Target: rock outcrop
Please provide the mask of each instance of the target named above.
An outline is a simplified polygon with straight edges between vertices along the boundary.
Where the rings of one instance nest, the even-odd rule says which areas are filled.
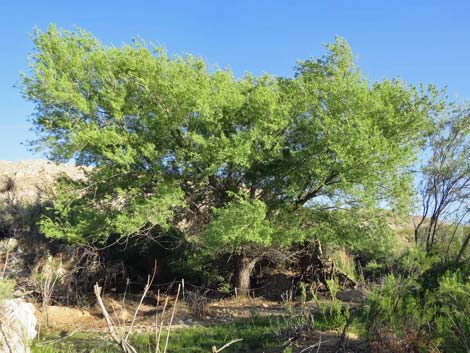
[[[8,299],[0,301],[0,353],[29,353],[30,351],[29,345],[36,336],[37,333],[36,328],[37,321],[34,313],[35,309],[33,305],[20,299]]]
[[[63,247],[53,249],[53,244],[47,241],[39,232],[37,222],[45,204],[54,197],[54,183],[58,177],[64,174],[73,179],[77,180],[85,177],[85,169],[68,164],[58,164],[43,160],[38,160],[11,162],[0,160],[0,268],[5,270],[4,276],[15,279],[18,292],[27,293],[37,290],[41,290],[32,275],[35,269],[43,270],[43,264],[52,256],[64,251]],[[63,259],[71,259],[71,255],[68,253],[63,255]]]
[[[29,204],[38,202],[42,202],[46,200],[54,182],[63,172],[73,179],[78,179],[84,176],[83,169],[69,164],[58,164],[44,160],[36,160],[15,162],[3,161],[0,160],[0,201],[8,198],[12,198],[16,201]]]

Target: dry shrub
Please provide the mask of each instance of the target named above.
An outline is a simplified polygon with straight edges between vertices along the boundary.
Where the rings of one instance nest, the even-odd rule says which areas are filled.
[[[14,179],[10,176],[6,176],[8,177],[4,177],[3,184],[0,188],[0,193],[12,193],[15,191],[16,185]]]
[[[408,328],[402,337],[398,337],[391,329],[380,329],[376,332],[372,341],[370,344],[371,353],[422,353],[420,352],[436,353],[440,352],[417,330],[415,329]]]
[[[306,341],[315,334],[315,319],[313,314],[307,311],[303,311],[299,314],[289,313],[289,311],[287,315],[282,316],[282,320],[280,321],[278,326],[274,325],[272,329],[274,335],[283,341],[290,344],[299,341]]]
[[[185,294],[185,301],[192,313],[199,319],[204,318],[207,310],[207,305],[209,301],[208,294],[209,290],[203,290],[199,288],[194,289],[196,290],[188,291]]]

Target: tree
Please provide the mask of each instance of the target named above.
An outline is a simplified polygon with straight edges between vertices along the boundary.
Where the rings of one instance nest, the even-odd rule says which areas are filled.
[[[253,269],[258,260],[263,257],[263,250],[275,244],[279,245],[281,239],[275,239],[273,229],[266,217],[267,206],[261,201],[256,199],[252,200],[235,196],[235,200],[229,203],[225,208],[219,208],[214,210],[214,219],[210,224],[205,234],[205,238],[207,245],[215,249],[220,248],[225,252],[229,252],[234,255],[235,271],[235,279],[234,283],[235,287],[240,288],[240,295],[246,295],[250,286],[250,276]]]
[[[429,142],[424,154],[428,157],[422,169],[420,191],[422,203],[422,215],[415,227],[415,243],[423,244],[427,254],[438,252],[445,255],[446,261],[451,257],[457,264],[462,260],[470,240],[470,202],[470,116],[468,108],[451,105],[445,111],[433,134],[429,137]]]
[[[159,47],[152,50],[142,41],[116,48],[104,46],[89,33],[61,31],[52,26],[45,32],[36,32],[34,38],[36,51],[31,60],[31,73],[23,76],[23,94],[35,103],[36,111],[33,123],[38,132],[37,146],[45,149],[51,159],[62,161],[74,159],[77,164],[90,167],[87,180],[62,182],[52,214],[42,220],[42,228],[46,235],[78,242],[104,242],[111,235],[159,234],[169,227],[178,227],[192,236],[205,235],[204,239],[221,251],[230,251],[238,255],[237,284],[248,288],[250,271],[259,257],[251,254],[298,240],[298,234],[308,235],[309,230],[302,226],[302,232],[284,230],[286,222],[277,221],[280,215],[295,215],[295,211],[304,208],[371,207],[387,205],[391,208],[403,208],[411,198],[411,183],[406,168],[413,160],[424,139],[432,112],[439,108],[440,94],[432,87],[420,90],[395,79],[372,83],[365,79],[353,62],[351,50],[343,38],[328,46],[328,53],[320,58],[301,62],[292,78],[247,75],[236,79],[229,70],[208,69],[202,60],[191,56],[170,58]]]

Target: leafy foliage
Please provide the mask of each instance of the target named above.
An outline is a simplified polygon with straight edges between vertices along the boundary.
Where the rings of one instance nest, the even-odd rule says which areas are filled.
[[[0,279],[0,300],[9,299],[13,298],[14,288],[15,290],[16,281],[12,279],[5,277],[4,277]]]
[[[469,305],[470,299],[470,277],[460,272],[452,274],[448,273],[441,279],[439,288],[437,295],[443,304],[440,311],[441,316],[437,323],[437,331],[439,336],[442,337],[442,346],[445,351],[456,352],[463,350],[470,351],[470,309]]]
[[[106,46],[84,30],[64,31],[51,26],[44,32],[36,31],[33,37],[35,49],[30,61],[30,72],[23,75],[23,93],[36,107],[33,123],[37,131],[36,147],[56,161],[74,161],[85,168],[86,178],[74,181],[64,177],[57,185],[55,202],[40,220],[40,229],[46,236],[80,244],[97,245],[134,236],[154,238],[178,231],[196,244],[221,252],[236,253],[235,272],[240,286],[249,286],[250,273],[259,259],[291,244],[309,239],[319,239],[336,247],[343,247],[353,254],[363,252],[365,258],[379,260],[392,248],[393,238],[379,207],[399,212],[409,209],[413,195],[411,178],[408,169],[432,127],[432,118],[442,110],[442,95],[433,86],[416,88],[396,79],[370,83],[354,63],[351,49],[345,40],[338,37],[323,56],[299,62],[292,77],[277,77],[266,74],[256,77],[250,74],[236,78],[230,70],[208,67],[202,59],[191,56],[171,57],[162,49],[140,41],[118,47]]]
[[[208,231],[206,233],[207,244],[215,248],[226,245],[232,247],[231,251],[236,251],[244,245],[252,244],[257,245],[268,246],[272,244],[273,240],[273,230],[266,219],[266,206],[261,200],[248,200],[241,198],[230,203],[224,208],[214,210],[214,220],[210,223]],[[225,247],[224,251],[228,251]]]
[[[468,351],[469,343],[469,330],[468,295],[469,278],[465,271],[447,272],[439,275],[438,267],[442,265],[437,258],[432,259],[416,251],[407,256],[407,263],[408,271],[400,270],[401,274],[391,274],[386,277],[383,285],[376,289],[373,294],[368,300],[368,306],[366,313],[367,330],[373,345],[380,341],[380,345],[388,345],[388,349],[392,349],[392,345],[397,345],[406,351],[414,351],[411,347],[422,350],[435,352],[438,348],[446,352],[462,352],[462,346]],[[435,286],[429,285],[426,274],[430,271],[434,272]],[[385,341],[380,337],[386,334],[389,338]]]

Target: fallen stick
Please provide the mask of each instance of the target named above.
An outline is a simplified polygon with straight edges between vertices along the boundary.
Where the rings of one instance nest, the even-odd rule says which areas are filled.
[[[214,347],[213,345],[212,349],[212,353],[218,353],[225,349],[231,345],[237,342],[239,342],[243,340],[244,339],[234,339],[220,348],[218,350],[215,345]]]

